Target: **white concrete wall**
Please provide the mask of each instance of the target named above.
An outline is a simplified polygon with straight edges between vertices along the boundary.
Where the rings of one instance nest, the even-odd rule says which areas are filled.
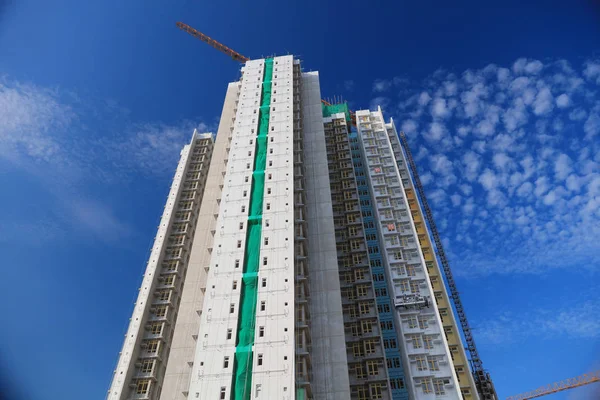
[[[261,264],[259,270],[258,305],[266,300],[266,311],[262,312],[257,308],[256,329],[254,351],[253,384],[253,399],[293,399],[295,391],[294,334],[295,313],[294,268],[293,148],[293,56],[274,57],[272,81],[272,92],[267,151],[267,163],[265,171],[265,188],[263,210],[263,224],[261,246],[261,260],[267,256],[268,265]],[[257,366],[258,354],[263,354],[263,366]],[[265,337],[259,337],[259,327],[265,327]],[[266,280],[266,287],[262,285],[262,280]],[[268,237],[268,246],[264,243]]]
[[[400,329],[398,335],[403,357],[404,370],[407,377],[407,384],[411,397],[421,399],[461,399],[459,387],[433,293],[418,240],[414,224],[404,192],[403,185],[380,108],[377,112],[357,111],[356,115],[360,141],[363,153],[374,205],[383,238],[380,238],[380,247],[389,278],[391,298],[414,294],[401,285],[417,284],[417,295],[429,300],[426,307],[408,309],[397,307],[395,315]],[[433,347],[429,350],[422,345],[415,348],[412,339],[413,335],[417,335],[422,339],[426,335],[433,338]],[[448,382],[444,387],[444,395],[436,395],[433,386],[434,380],[443,380]],[[427,366],[424,371],[417,368],[416,357],[424,357]],[[438,361],[439,370],[430,370],[429,362],[433,357]],[[425,393],[421,383],[425,378],[431,388],[431,393]],[[378,179],[382,179],[386,186],[382,189],[375,188]],[[417,319],[417,327],[409,327],[409,321],[412,317]],[[414,266],[414,274],[409,275],[405,266]],[[375,142],[375,150],[367,149],[371,140]],[[426,320],[426,326],[420,326],[418,319]],[[379,156],[383,162],[379,164],[373,160]],[[396,226],[391,230],[387,229],[390,223]],[[392,212],[392,217],[385,217],[388,212]],[[400,251],[402,258],[395,256]],[[387,204],[395,206],[390,208]]]
[[[227,90],[208,175],[202,205],[200,209],[188,267],[182,294],[178,318],[174,329],[172,345],[160,399],[165,400],[175,400],[184,399],[189,390],[189,386],[197,339],[206,287],[206,269],[210,262],[211,255],[208,249],[213,247],[214,233],[216,226],[216,220],[215,216],[219,211],[219,203],[221,199],[221,186],[224,180],[223,173],[225,171],[228,155],[227,149],[230,143],[236,104],[239,94],[239,82],[229,83]]]
[[[294,275],[293,252],[293,188],[292,139],[293,101],[292,56],[277,57],[273,65],[272,93],[265,184],[256,325],[252,382],[253,394],[265,399],[281,397],[294,392]],[[189,390],[189,398],[217,398],[222,388],[226,389],[226,398],[230,398],[234,359],[246,234],[261,94],[264,66],[264,60],[251,60],[245,65],[224,186],[210,265]],[[257,366],[258,354],[263,354],[263,366]],[[265,326],[265,337],[259,337],[260,326]],[[260,311],[260,301],[266,301],[266,311]],[[229,366],[224,368],[224,357],[229,357]],[[231,339],[227,339],[228,328],[232,331]],[[262,264],[263,257],[267,257],[267,265]],[[266,287],[262,287],[262,279],[266,279]],[[237,281],[237,289],[233,289],[233,281]],[[234,312],[230,313],[230,304],[234,305]],[[269,237],[269,244],[265,245],[265,237]]]

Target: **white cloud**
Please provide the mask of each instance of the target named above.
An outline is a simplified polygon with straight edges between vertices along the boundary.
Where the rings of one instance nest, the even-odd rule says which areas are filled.
[[[549,88],[545,87],[539,91],[535,99],[534,104],[534,113],[537,115],[544,115],[550,112],[553,108],[553,102],[554,104],[553,98],[551,92]]]
[[[570,99],[568,95],[564,93],[563,93],[556,98],[556,103],[557,107],[562,108],[567,108],[570,104]]]
[[[429,125],[429,130],[423,133],[428,142],[438,142],[444,138],[447,134],[447,131],[444,125],[438,122],[434,122]]]
[[[558,156],[554,167],[555,175],[556,179],[563,180],[571,173],[572,169],[571,164],[571,160],[568,155],[563,153]]]
[[[583,75],[588,79],[595,82],[595,83],[600,84],[600,61],[589,61],[585,63],[585,68],[583,72]]]
[[[532,183],[528,182],[524,182],[517,190],[517,195],[521,197],[525,197],[529,196],[532,192],[533,191],[533,187]]]
[[[458,207],[461,203],[462,198],[461,196],[457,194],[454,194],[450,196],[450,197],[452,204],[454,207]]]
[[[433,102],[431,108],[431,113],[434,118],[445,118],[449,116],[450,112],[446,104],[446,100],[441,98],[436,98]]]
[[[569,113],[569,118],[573,121],[579,121],[585,119],[586,115],[587,117],[587,112],[584,110],[580,108],[578,108]]]
[[[388,97],[383,96],[379,96],[372,99],[370,103],[370,109],[373,110],[377,110],[378,106],[382,108],[382,110],[386,110],[391,101]]]
[[[478,180],[478,181],[485,189],[489,191],[496,188],[498,186],[499,182],[496,175],[494,173],[491,169],[487,168],[486,168],[480,176]]]
[[[509,168],[513,166],[514,163],[512,159],[504,153],[497,153],[493,155],[493,162],[495,167],[500,170],[504,170]]]
[[[594,112],[589,116],[584,125],[584,131],[586,134],[585,139],[592,139],[600,133],[600,118],[599,114]]]
[[[534,194],[538,197],[540,197],[546,193],[550,187],[548,178],[544,176],[539,178],[535,181],[535,187]]]
[[[520,58],[513,65],[513,71],[517,74],[537,74],[543,69],[543,65],[540,61],[536,60],[530,61],[524,58]]]
[[[453,168],[452,162],[443,154],[437,154],[429,157],[430,164],[433,171],[441,175],[446,175],[452,172]]]
[[[572,174],[567,177],[566,181],[566,185],[567,189],[573,192],[578,192],[581,188],[583,185],[583,179],[575,174]]]
[[[62,162],[66,156],[61,142],[66,141],[66,130],[76,118],[76,115],[70,106],[61,101],[60,94],[57,90],[51,90],[31,84],[25,84],[0,78],[0,130],[0,157],[4,157],[18,163],[25,162],[29,160],[51,162]]]
[[[376,92],[383,92],[387,91],[391,88],[392,84],[392,82],[388,80],[378,79],[374,81],[373,86],[373,91]]]
[[[425,106],[426,105],[430,102],[431,98],[431,97],[427,92],[423,92],[419,95],[418,102],[421,106]]]
[[[39,199],[47,204],[46,214],[50,219],[48,225],[73,235],[73,229],[93,234],[97,239],[110,241],[121,239],[132,234],[126,218],[117,218],[113,209],[101,201],[103,187],[132,179],[133,175],[171,174],[175,167],[182,144],[189,141],[196,123],[186,122],[179,126],[169,126],[162,124],[135,124],[128,119],[126,111],[113,102],[92,102],[60,89],[50,89],[2,78],[0,85],[0,156],[39,182]],[[27,220],[28,215],[21,213],[17,219],[5,222],[16,227],[29,226],[35,222]],[[90,197],[89,192],[97,193]]]
[[[401,130],[406,133],[413,133],[417,131],[418,125],[416,121],[408,119],[410,120],[404,120],[401,126]]]
[[[433,181],[434,179],[433,175],[429,172],[427,172],[419,176],[420,180],[423,185],[427,185]]]
[[[352,80],[345,80],[343,84],[346,91],[353,91],[355,87],[355,82]]]
[[[477,338],[486,344],[501,345],[512,345],[517,341],[533,338],[551,338],[592,339],[600,337],[600,320],[596,317],[600,311],[600,303],[596,300],[581,300],[581,296],[573,296],[573,300],[562,301],[560,307],[551,309],[538,307],[515,314],[508,311],[501,311],[489,318],[476,324],[477,328]],[[578,304],[574,300],[579,300]]]
[[[542,63],[535,60],[518,60],[509,68],[490,64],[484,68],[468,70],[454,76],[441,70],[427,78],[423,86],[406,97],[412,100],[402,103],[400,120],[413,120],[423,134],[415,137],[419,146],[428,149],[420,162],[429,172],[428,193],[440,189],[446,193],[443,200],[434,206],[434,213],[448,223],[441,233],[453,243],[453,256],[462,261],[457,273],[464,276],[512,273],[543,273],[550,268],[563,268],[573,271],[600,266],[600,243],[589,238],[600,235],[600,140],[600,108],[595,81],[598,77],[590,63],[578,69],[563,61]],[[512,248],[510,254],[496,252],[497,248]],[[565,258],[569,260],[558,265],[554,260]]]

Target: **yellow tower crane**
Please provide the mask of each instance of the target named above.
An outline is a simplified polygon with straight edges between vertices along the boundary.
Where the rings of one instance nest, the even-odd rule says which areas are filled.
[[[572,378],[570,378],[541,387],[532,391],[508,397],[507,400],[528,400],[548,395],[554,393],[575,388],[597,382],[600,382],[600,370],[594,372],[588,373]]]

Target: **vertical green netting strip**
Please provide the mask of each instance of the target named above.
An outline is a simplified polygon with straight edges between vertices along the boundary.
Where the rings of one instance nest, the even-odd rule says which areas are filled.
[[[257,133],[249,212],[241,291],[236,350],[234,361],[234,369],[231,396],[231,400],[250,400],[251,392],[253,357],[252,347],[254,343],[257,299],[258,275],[260,259],[260,253],[264,188],[264,175],[266,163],[268,129],[269,125],[271,94],[271,81],[273,65],[273,59],[266,59],[265,63],[259,119],[259,128]]]
[[[298,388],[296,394],[296,400],[305,400],[305,389],[303,388]]]

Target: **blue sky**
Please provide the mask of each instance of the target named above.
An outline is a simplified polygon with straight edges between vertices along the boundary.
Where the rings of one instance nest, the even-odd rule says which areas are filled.
[[[4,188],[1,200],[0,247],[3,253],[5,319],[1,337],[0,379],[13,398],[48,399],[102,398],[108,387],[181,146],[188,140],[194,128],[215,129],[227,83],[238,78],[238,64],[175,28],[175,21],[184,21],[250,57],[293,53],[303,58],[305,70],[320,70],[323,96],[344,96],[354,109],[378,105],[407,132],[451,261],[480,352],[502,398],[600,367],[600,245],[596,239],[600,234],[600,7],[594,1],[505,1],[483,6],[480,1],[433,2],[332,2],[308,0],[296,5],[281,2],[101,1],[0,1],[0,186]],[[592,397],[590,387],[554,395],[553,399],[584,399]]]

